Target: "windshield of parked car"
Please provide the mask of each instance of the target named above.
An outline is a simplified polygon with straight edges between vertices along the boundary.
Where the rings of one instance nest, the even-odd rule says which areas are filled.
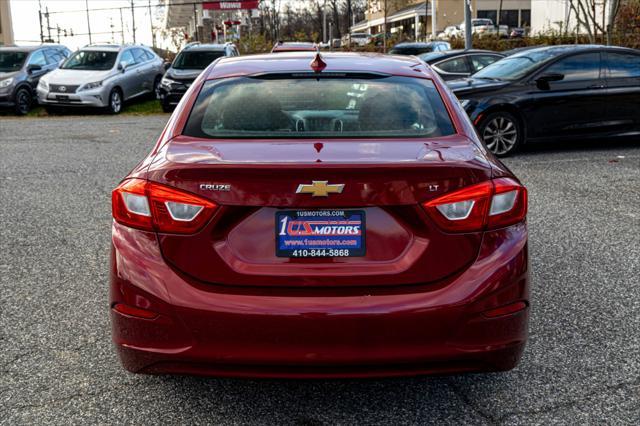
[[[14,51],[8,52],[4,52],[0,51],[0,72],[12,72],[17,71],[21,69],[25,60],[28,55],[28,52],[18,52]]]
[[[392,48],[389,52],[390,54],[409,55],[418,55],[426,52],[430,52],[435,50],[435,45],[428,45],[424,46],[408,46],[396,47]]]
[[[87,70],[108,70],[114,67],[117,56],[117,52],[107,51],[97,51],[90,50],[86,51],[78,51],[66,60],[60,68],[64,69]]]
[[[521,52],[500,60],[489,65],[482,69],[472,77],[474,78],[513,81],[517,80],[527,75],[533,70],[543,63],[547,62],[557,56],[554,51],[544,50],[530,50]]]
[[[344,138],[383,137],[435,137],[454,133],[453,125],[438,91],[430,80],[401,77],[352,78],[344,75],[320,77],[310,73],[309,76],[252,78],[245,77],[223,80],[213,80],[206,83],[200,93],[186,125],[185,134],[192,136],[210,138]]]
[[[430,52],[424,53],[419,55],[419,58],[426,62],[439,58],[445,55],[447,53],[442,51],[438,51],[436,52]]]
[[[224,56],[224,51],[220,50],[214,51],[184,51],[179,54],[173,63],[172,68],[177,69],[204,69],[214,61],[220,57]]]

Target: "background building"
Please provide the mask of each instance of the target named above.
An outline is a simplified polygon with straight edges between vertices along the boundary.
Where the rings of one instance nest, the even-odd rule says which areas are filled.
[[[0,0],[0,45],[10,45],[14,43],[11,12],[10,3],[8,0]]]
[[[200,4],[182,4],[185,0],[164,0],[165,9],[164,26],[165,30],[180,30],[182,37],[182,44],[193,41],[208,42],[215,42],[234,41],[244,32],[248,31],[251,25],[253,17],[258,6],[258,1],[250,0],[242,0],[230,2],[195,1]]]
[[[492,20],[495,25],[506,25],[511,28],[516,27],[530,27],[532,16],[532,3],[538,3],[540,0],[477,0],[477,12],[473,15],[478,18],[487,18]]]
[[[387,31],[393,34],[402,33],[406,38],[421,39],[430,36],[435,26],[436,34],[442,31],[448,26],[462,24],[464,17],[463,0],[386,0],[387,12]],[[358,23],[351,27],[351,32],[365,32],[371,34],[375,34],[383,32],[385,17],[384,8],[385,0],[369,0],[364,21]],[[476,4],[481,0],[472,0],[472,6],[475,11]],[[436,12],[434,21],[432,12],[434,7]]]

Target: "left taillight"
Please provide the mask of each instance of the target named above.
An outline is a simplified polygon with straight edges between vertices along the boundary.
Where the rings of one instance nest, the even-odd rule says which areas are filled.
[[[527,189],[512,178],[499,178],[462,188],[424,203],[423,207],[432,219],[444,230],[448,232],[473,232],[501,228],[521,222],[526,218],[527,208]]]
[[[126,180],[119,185],[112,193],[112,209],[113,217],[117,222],[127,226],[139,229],[163,233],[184,234],[191,234],[197,232],[210,220],[218,206],[213,202],[190,193],[167,186],[135,178]]]

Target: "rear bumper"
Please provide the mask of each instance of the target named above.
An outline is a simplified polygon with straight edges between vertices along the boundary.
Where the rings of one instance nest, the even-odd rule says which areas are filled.
[[[198,283],[177,274],[165,262],[160,253],[155,235],[113,224],[111,304],[122,303],[155,312],[159,316],[150,320],[123,314],[111,309],[113,338],[124,366],[132,372],[201,374],[223,376],[276,377],[352,377],[507,370],[517,365],[527,338],[529,281],[526,225],[522,224],[486,234],[478,258],[466,271],[443,282],[414,286],[367,289],[338,289],[235,288]],[[490,318],[485,312],[522,300],[528,307],[513,313]]]

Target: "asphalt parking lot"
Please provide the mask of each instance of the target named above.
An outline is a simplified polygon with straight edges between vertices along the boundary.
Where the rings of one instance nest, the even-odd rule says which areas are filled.
[[[640,141],[539,145],[505,161],[530,189],[530,247],[533,275],[530,341],[520,366],[508,373],[398,379],[326,381],[244,380],[130,375],[121,369],[111,343],[108,310],[108,260],[110,229],[110,189],[148,152],[169,116],[91,117],[90,123],[79,117],[0,119],[0,424],[90,423],[271,424],[323,425],[328,424],[434,424],[438,423],[479,424],[584,423],[640,424]]]

